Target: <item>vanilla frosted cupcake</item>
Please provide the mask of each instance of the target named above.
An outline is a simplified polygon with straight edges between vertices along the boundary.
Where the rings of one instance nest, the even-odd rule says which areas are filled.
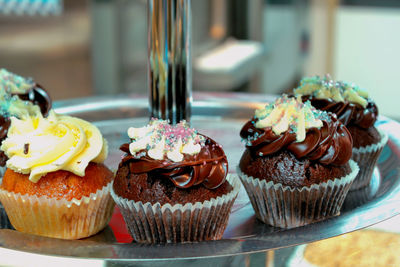
[[[83,120],[50,111],[49,116],[45,119],[40,113],[33,117],[29,116],[22,119],[11,117],[11,125],[8,131],[8,136],[2,143],[1,148],[9,159],[7,161],[7,170],[4,175],[0,190],[0,200],[3,204],[12,224],[18,231],[45,236],[69,239],[76,239],[85,237],[95,234],[106,226],[112,214],[114,204],[109,193],[112,185],[113,174],[103,163],[107,155],[107,144],[97,127]]]
[[[141,128],[129,128],[128,134],[131,139],[129,143],[122,145],[121,149],[126,153],[119,166],[113,188],[112,195],[120,209],[130,232],[135,241],[145,243],[173,243],[221,239],[228,222],[229,214],[238,192],[240,184],[236,176],[228,176],[228,162],[222,147],[209,137],[199,134],[186,123],[182,122],[175,126],[169,125],[167,121],[152,119],[148,125]]]
[[[372,178],[373,170],[376,164],[380,154],[388,139],[388,137],[386,133],[373,126],[378,118],[378,109],[375,103],[368,97],[368,93],[355,84],[339,81],[334,81],[328,76],[322,77],[316,76],[309,78],[305,78],[301,81],[300,86],[293,91],[297,95],[302,95],[302,100],[310,100],[312,105],[318,109],[335,113],[340,121],[346,125],[353,138],[353,154],[352,159],[358,163],[360,171],[356,179],[353,183],[351,190],[359,189],[367,186]]]
[[[247,192],[258,219],[273,226],[284,228],[292,228],[315,222],[329,217],[338,215],[346,195],[358,171],[357,164],[349,160],[352,152],[352,138],[344,125],[336,119],[335,115],[314,109],[309,102],[303,103],[300,98],[289,98],[285,95],[272,103],[255,111],[255,116],[243,126],[240,134],[247,148],[241,158],[237,171]]]

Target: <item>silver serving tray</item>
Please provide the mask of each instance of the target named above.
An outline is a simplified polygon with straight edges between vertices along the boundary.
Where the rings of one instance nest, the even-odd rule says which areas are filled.
[[[61,240],[25,234],[9,229],[0,229],[0,252],[11,251],[22,254],[26,252],[80,259],[96,259],[106,262],[119,262],[176,259],[192,259],[208,257],[230,256],[263,251],[302,244],[339,235],[364,228],[395,216],[400,213],[400,190],[399,181],[400,151],[400,124],[388,118],[381,117],[376,126],[389,133],[390,139],[383,151],[369,188],[349,195],[340,216],[306,226],[288,230],[270,227],[258,221],[255,216],[243,187],[236,201],[223,239],[219,241],[180,244],[146,245],[131,243],[118,243],[110,227],[93,237],[81,240]],[[209,94],[195,94],[193,108],[192,126],[221,143],[228,157],[231,172],[233,172],[244,149],[238,134],[244,122],[252,116],[254,109],[262,106],[267,101],[273,100],[274,96],[239,94]],[[128,96],[98,97],[65,101],[55,103],[56,111],[80,117],[94,122],[100,129],[110,144],[110,155],[106,163],[115,170],[122,155],[118,147],[128,140],[126,131],[129,126],[142,126],[149,120],[148,101],[142,96],[130,95]]]

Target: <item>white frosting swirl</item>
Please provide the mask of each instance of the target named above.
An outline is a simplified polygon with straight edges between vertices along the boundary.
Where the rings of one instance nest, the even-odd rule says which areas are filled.
[[[168,122],[163,120],[152,119],[147,126],[139,128],[130,127],[128,130],[128,135],[132,140],[129,146],[130,153],[134,156],[140,157],[143,150],[150,157],[157,160],[161,160],[165,157],[174,162],[179,162],[183,160],[184,156],[183,154],[194,155],[199,153],[201,149],[201,143],[204,142],[204,137],[200,135],[193,129],[184,121],[174,126],[168,124]]]
[[[11,117],[11,125],[9,129],[7,137],[3,142],[1,148],[9,158],[7,162],[7,167],[17,172],[25,174],[29,174],[29,178],[32,182],[36,182],[47,173],[59,170],[64,170],[69,171],[79,176],[84,176],[86,167],[90,161],[100,163],[104,161],[108,152],[107,144],[101,134],[97,127],[84,120],[64,115],[57,114],[51,110],[47,118],[43,118],[39,112],[38,116],[21,119]]]

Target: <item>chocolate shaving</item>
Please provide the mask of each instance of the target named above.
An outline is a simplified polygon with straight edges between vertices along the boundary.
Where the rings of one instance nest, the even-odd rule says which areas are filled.
[[[25,155],[29,153],[29,148],[30,144],[29,143],[25,143],[24,146],[24,153]]]

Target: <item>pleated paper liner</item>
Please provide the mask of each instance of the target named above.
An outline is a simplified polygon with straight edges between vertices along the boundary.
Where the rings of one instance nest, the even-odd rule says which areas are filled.
[[[120,209],[128,228],[130,234],[136,242],[145,243],[175,243],[192,242],[208,240],[216,240],[221,239],[228,222],[230,211],[239,191],[240,183],[236,175],[229,175],[227,180],[233,187],[232,191],[222,196],[201,202],[171,205],[167,204],[162,205],[158,202],[154,204],[148,203],[137,202],[120,197],[112,190],[111,194]]]
[[[283,228],[292,228],[302,226],[334,216],[339,215],[340,209],[352,183],[356,176],[359,170],[358,165],[350,159],[349,163],[352,171],[346,176],[335,178],[319,184],[314,184],[308,187],[295,188],[257,178],[245,175],[237,166],[237,172],[246,190],[256,215],[258,219],[271,226]]]
[[[84,197],[80,200],[74,199],[70,201],[63,199],[50,198],[45,196],[37,197],[38,196],[9,192],[0,188],[0,200],[4,206],[11,223],[16,230],[31,234],[64,239],[78,239],[90,236],[95,234],[102,230],[108,223],[111,217],[115,204],[110,195],[110,191],[112,187],[112,182],[88,196]]]
[[[388,136],[383,130],[377,129],[380,134],[381,138],[379,142],[375,144],[372,144],[368,146],[359,148],[353,148],[352,158],[359,166],[360,170],[350,189],[351,190],[356,190],[368,186],[372,177],[373,172],[378,160],[379,156],[381,153],[388,140]]]

